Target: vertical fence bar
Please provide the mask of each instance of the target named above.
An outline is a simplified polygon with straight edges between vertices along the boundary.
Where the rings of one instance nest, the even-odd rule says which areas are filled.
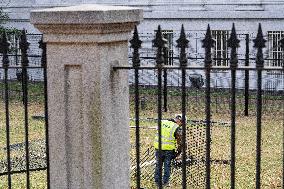
[[[284,95],[282,95],[282,188],[284,188]],[[284,71],[284,64],[283,65],[283,73]],[[283,62],[281,63],[284,63],[284,58],[283,57]]]
[[[19,38],[18,33],[15,37],[15,42],[16,46],[15,51],[15,65],[18,66],[19,64],[19,60],[18,55],[19,57],[18,48],[18,44]],[[22,81],[22,73],[17,67],[16,72],[17,80],[20,81]]]
[[[187,188],[186,164],[186,124],[185,120],[186,110],[186,71],[187,63],[186,48],[188,48],[189,39],[188,41],[186,38],[185,32],[184,30],[184,26],[182,25],[180,36],[180,37],[177,41],[177,47],[180,48],[180,55],[179,59],[180,63],[180,66],[182,70],[182,116],[182,188],[185,189]]]
[[[257,76],[257,105],[256,103],[257,109],[257,114],[256,127],[257,131],[256,141],[257,139],[256,146],[256,189],[260,189],[261,185],[261,177],[260,179],[261,171],[261,132],[262,104],[262,70],[264,66],[263,52],[262,50],[265,46],[266,41],[263,37],[262,29],[260,23],[259,26],[257,36],[255,40],[254,41],[254,47],[257,48],[256,62]]]
[[[30,177],[29,164],[30,166],[29,157],[29,130],[28,125],[29,127],[28,118],[28,77],[27,68],[29,64],[28,55],[27,56],[27,51],[29,47],[29,42],[28,44],[26,36],[26,32],[27,31],[23,30],[21,35],[20,42],[21,56],[22,70],[23,78],[22,76],[23,90],[23,95],[24,115],[25,135],[25,140],[26,164],[26,183],[27,189],[31,188],[30,187]]]
[[[284,188],[284,96],[282,96],[282,188]],[[283,70],[284,72],[284,69]]]
[[[214,45],[215,41],[213,40],[211,34],[210,28],[209,24],[208,26],[205,38],[202,42],[203,43],[202,47],[205,48],[205,73],[206,77],[205,86],[205,93],[206,103],[205,107],[206,121],[206,189],[211,189],[210,182],[211,169],[210,166],[210,151],[211,133],[210,129],[211,125],[210,126],[211,118],[211,109],[210,102],[211,104],[210,89],[210,73],[212,65],[211,50],[211,48],[215,46]]]
[[[282,122],[283,120],[282,127],[282,141],[283,139],[282,144],[282,188],[284,188],[284,95],[282,95],[282,120],[283,118]],[[284,75],[284,39],[283,37],[280,41],[280,45],[282,49],[283,54],[282,57],[282,65],[283,71],[282,71]],[[284,83],[282,83],[282,85],[283,87]],[[284,87],[283,90],[284,92]]]
[[[235,26],[233,23],[233,25],[230,38],[228,40],[228,45],[231,49],[230,65],[231,73],[231,104],[230,102],[231,110],[231,189],[235,189],[235,172],[236,148],[235,144],[236,132],[235,126],[236,128],[236,71],[238,64],[237,49],[239,46],[239,42],[240,42],[237,38],[236,29],[235,31]]]
[[[165,68],[163,71],[163,85],[164,83],[163,88],[163,100],[164,112],[167,112],[167,71]],[[167,47],[165,47],[164,49],[163,47],[164,63],[165,65],[169,65],[169,55],[168,57],[169,52]]]
[[[9,60],[8,56],[8,52],[10,44],[7,39],[7,35],[5,31],[2,33],[2,37],[0,45],[1,50],[3,54],[2,61],[3,66],[4,70],[4,81],[5,101],[5,106],[6,132],[6,139],[7,159],[7,163],[8,181],[8,188],[11,189],[11,166],[10,139],[10,124],[9,105],[9,95],[8,76]]]
[[[158,76],[158,110],[157,108],[158,114],[158,159],[159,178],[159,184],[158,182],[159,188],[160,189],[162,189],[162,168],[161,149],[161,130],[162,110],[162,72],[164,64],[163,48],[166,46],[166,41],[163,37],[160,25],[159,24],[155,39],[153,40],[154,46],[155,47],[157,48],[156,65],[158,73],[157,78]]]
[[[18,44],[17,46],[19,38],[18,34],[15,34],[15,64],[18,65],[19,63],[18,54],[19,56],[18,51]]]
[[[210,176],[211,172],[210,163],[210,151],[211,133],[210,129],[211,125],[210,126],[211,118],[211,109],[210,105],[211,101],[210,92],[210,73],[212,65],[211,50],[211,48],[215,46],[214,45],[215,41],[213,40],[211,34],[210,27],[208,24],[208,26],[205,37],[202,41],[203,44],[202,47],[205,48],[205,58],[204,62],[206,79],[205,84],[205,95],[206,101],[205,105],[206,123],[206,188],[209,189],[211,188],[210,183]]]
[[[163,92],[164,101],[163,106],[164,104],[164,112],[167,112],[168,110],[168,106],[167,97],[168,99],[167,94],[167,82],[168,84],[167,79],[167,71],[165,68],[163,75],[164,79],[164,83]]]
[[[249,112],[248,113],[249,101],[249,70],[245,70],[245,89],[244,93],[245,99],[245,106],[244,115],[247,116],[248,116]],[[249,66],[249,34],[246,34],[246,39],[245,37],[246,45],[245,62],[245,66]]]
[[[39,43],[39,47],[43,50],[42,51],[41,65],[43,69],[44,89],[44,104],[45,108],[44,112],[45,118],[45,136],[46,144],[45,142],[46,150],[46,156],[47,174],[47,188],[50,189],[50,176],[49,153],[49,137],[48,139],[49,134],[48,113],[48,104],[47,85],[47,74],[46,49],[46,43],[45,43],[42,38]]]
[[[139,52],[139,48],[141,48],[141,44],[142,42],[139,38],[139,37],[136,25],[134,31],[134,32],[132,40],[130,40],[131,48],[133,48],[133,59],[132,57],[133,66],[135,69],[135,116],[136,136],[136,165],[137,169],[136,174],[136,185],[137,189],[140,189],[141,187],[141,179],[140,160],[140,137],[139,118],[139,71],[140,63]]]

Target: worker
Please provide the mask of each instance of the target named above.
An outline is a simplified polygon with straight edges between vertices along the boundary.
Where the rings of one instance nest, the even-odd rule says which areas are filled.
[[[162,181],[162,185],[167,188],[169,185],[170,176],[171,172],[171,161],[176,158],[181,158],[182,146],[182,115],[177,113],[173,119],[165,120],[161,120],[161,142],[160,161],[162,168],[164,163],[164,173]],[[158,129],[155,137],[154,146],[156,150],[155,155],[156,161],[156,165],[154,179],[157,187],[158,186],[159,186],[160,181],[159,166],[159,142]],[[187,120],[185,116],[185,118],[185,123]]]

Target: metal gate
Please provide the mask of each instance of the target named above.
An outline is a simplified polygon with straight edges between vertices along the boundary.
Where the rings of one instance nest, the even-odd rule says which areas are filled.
[[[115,67],[114,69],[125,69],[134,71],[134,82],[130,89],[131,116],[135,117],[131,123],[135,126],[131,132],[132,140],[132,148],[130,154],[132,159],[131,170],[131,180],[132,188],[156,188],[153,179],[153,170],[155,166],[154,151],[152,146],[153,134],[157,127],[160,143],[161,141],[161,120],[171,117],[173,113],[183,113],[182,131],[182,142],[188,146],[182,149],[182,161],[172,163],[171,188],[243,188],[261,188],[270,187],[283,188],[283,162],[284,110],[283,89],[278,91],[276,96],[267,94],[262,90],[263,71],[283,72],[284,67],[272,67],[264,66],[263,50],[266,41],[263,36],[261,25],[259,25],[257,36],[253,41],[256,50],[255,65],[239,65],[237,50],[239,43],[234,24],[226,45],[231,49],[228,66],[212,66],[212,50],[214,44],[209,25],[202,43],[205,50],[204,64],[189,66],[187,49],[189,43],[183,25],[181,30],[180,37],[176,42],[179,49],[179,65],[165,65],[164,50],[167,46],[167,42],[163,37],[161,28],[159,25],[153,44],[156,49],[156,65],[141,65],[139,50],[142,42],[139,38],[137,28],[135,28],[134,35],[130,43],[133,50],[132,65]],[[225,70],[230,72],[230,89],[212,90],[211,80],[213,71],[222,71]],[[257,85],[254,90],[239,90],[237,86],[236,72],[256,73],[255,81]],[[197,70],[205,73],[204,86],[196,90],[188,86],[186,79],[188,72]],[[179,86],[169,88],[166,82],[167,73],[179,70],[181,81]],[[266,169],[272,163],[277,173],[271,177],[273,181],[265,181]],[[154,85],[146,87],[141,84],[140,79],[148,77],[156,78]],[[249,105],[245,107],[245,111],[239,111],[243,104],[248,102],[248,98],[240,99],[238,95],[250,92],[251,97]],[[239,175],[251,173],[252,167],[240,166],[244,162],[253,165],[253,176],[249,175],[244,182]],[[228,149],[228,154],[224,157],[221,150],[225,145]],[[162,177],[162,163],[158,160],[159,173]],[[153,75],[143,75],[145,70],[153,70]],[[275,102],[278,104],[269,109],[265,106]],[[219,170],[223,179],[215,178]],[[220,99],[226,102],[224,106],[220,106]],[[250,151],[246,149],[252,143],[254,144]],[[267,147],[267,143],[275,143],[276,145]],[[184,115],[190,119],[186,124]],[[277,159],[270,157],[275,152]],[[158,187],[163,188],[161,180]],[[284,40],[282,39],[281,43],[284,48]],[[152,115],[152,120],[148,117],[142,117]],[[229,108],[227,112],[221,110]],[[237,140],[239,136],[243,141]],[[267,122],[273,122],[272,126]],[[224,170],[220,171],[220,165]],[[167,100],[163,102],[162,97]],[[196,116],[197,112],[202,112]],[[218,164],[218,168],[213,164]],[[217,117],[221,120],[216,121]],[[276,152],[273,147],[277,148]],[[248,127],[244,127],[247,123]]]
[[[0,188],[49,188],[49,173],[48,132],[47,100],[46,59],[46,45],[41,41],[42,35],[28,35],[24,29],[19,35],[11,34],[7,35],[4,31],[1,37],[0,47],[1,53],[2,63],[0,67],[1,80],[0,85],[1,95],[0,110],[1,114],[0,127]],[[13,39],[13,43],[8,42],[9,39]]]

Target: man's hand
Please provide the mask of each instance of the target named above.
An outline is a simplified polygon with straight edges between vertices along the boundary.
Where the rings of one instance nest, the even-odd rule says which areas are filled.
[[[175,158],[181,155],[182,152],[179,148],[175,154]]]
[[[182,161],[182,154],[180,152],[180,154],[176,156],[175,160],[178,162]]]

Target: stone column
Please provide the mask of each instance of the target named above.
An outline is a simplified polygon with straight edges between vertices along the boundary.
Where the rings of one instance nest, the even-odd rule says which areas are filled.
[[[51,189],[125,189],[130,188],[129,180],[129,149],[130,145],[129,134],[129,122],[128,71],[113,71],[112,65],[128,65],[128,40],[135,25],[142,20],[142,10],[126,7],[103,6],[91,4],[70,7],[36,10],[31,12],[31,22],[44,34],[44,40],[47,44],[48,103],[49,113],[49,142]]]

